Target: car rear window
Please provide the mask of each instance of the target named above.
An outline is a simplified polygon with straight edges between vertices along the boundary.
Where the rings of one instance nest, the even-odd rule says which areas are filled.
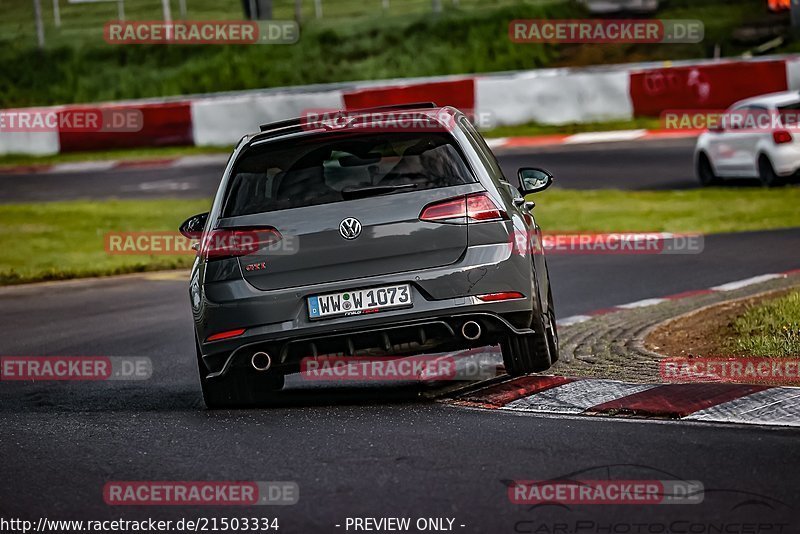
[[[782,124],[787,127],[795,127],[800,126],[800,102],[797,102],[790,104],[777,107],[780,115]]]
[[[407,186],[393,191],[388,188],[383,194],[393,194],[472,183],[476,181],[454,139],[445,132],[430,133],[330,134],[318,134],[296,139],[268,143],[251,147],[234,164],[223,210],[223,218],[323,204],[346,200],[343,189],[348,190],[380,186]]]

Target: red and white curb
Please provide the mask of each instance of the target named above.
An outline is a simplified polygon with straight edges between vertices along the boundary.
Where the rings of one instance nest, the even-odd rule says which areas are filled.
[[[637,130],[628,130],[601,132],[589,132],[570,135],[553,135],[494,138],[487,139],[487,144],[493,149],[526,148],[562,145],[575,145],[616,142],[625,142],[645,140],[696,138],[704,130],[651,130],[639,129]]]
[[[735,423],[800,427],[800,388],[718,383],[692,383],[642,384],[603,379],[577,378],[561,376],[525,376],[489,385],[451,398],[447,401],[456,405],[509,411],[564,415],[623,415],[709,422]],[[780,273],[766,274],[723,284],[706,289],[686,292],[661,298],[651,298],[617,306],[588,314],[569,317],[558,321],[559,326],[577,324],[606,313],[655,305],[666,301],[715,292],[732,291],[771,280],[800,273],[800,268]],[[499,357],[497,348],[468,351],[472,353],[483,352]]]
[[[601,379],[587,379],[556,376],[525,376],[489,386],[458,396],[450,401],[456,405],[508,411],[566,415],[620,415],[711,422],[751,424],[800,427],[800,388],[762,386],[758,385],[711,383],[660,384],[637,384]]]
[[[773,279],[784,278],[790,275],[800,273],[800,268],[779,273],[767,274],[727,283],[706,289],[689,291],[657,298],[650,298],[641,300],[591,312],[585,315],[576,315],[564,318],[557,321],[558,326],[567,326],[582,323],[598,316],[625,310],[647,307],[678,299],[717,292],[725,292],[737,290],[749,286],[765,282]]]

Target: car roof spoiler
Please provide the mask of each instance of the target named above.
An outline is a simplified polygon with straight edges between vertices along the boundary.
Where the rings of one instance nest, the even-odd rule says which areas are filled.
[[[373,113],[383,111],[421,109],[434,109],[438,107],[434,102],[418,102],[414,103],[388,105],[350,110],[341,110],[338,112],[356,115],[360,114]],[[260,126],[260,132],[265,132],[288,129],[302,125],[306,119],[302,117],[301,117],[264,124]]]

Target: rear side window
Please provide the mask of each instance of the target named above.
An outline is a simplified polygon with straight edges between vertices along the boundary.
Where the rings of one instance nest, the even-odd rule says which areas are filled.
[[[460,122],[462,127],[473,146],[479,157],[491,175],[501,181],[507,181],[493,153],[486,143],[484,139],[467,118],[462,118]]]
[[[794,103],[778,107],[778,112],[781,119],[781,124],[787,127],[796,127],[800,126],[800,102]]]
[[[454,139],[448,133],[432,133],[330,134],[316,135],[251,147],[235,162],[226,196],[222,217],[229,217],[337,202],[350,198],[346,193],[363,188],[386,186],[385,195],[472,183],[476,181]],[[391,186],[402,186],[392,192]]]

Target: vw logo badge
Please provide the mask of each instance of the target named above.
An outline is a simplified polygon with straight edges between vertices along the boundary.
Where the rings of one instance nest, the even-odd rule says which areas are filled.
[[[357,238],[360,234],[362,230],[362,226],[359,220],[353,217],[348,217],[341,221],[339,227],[339,231],[342,237],[349,240]]]

